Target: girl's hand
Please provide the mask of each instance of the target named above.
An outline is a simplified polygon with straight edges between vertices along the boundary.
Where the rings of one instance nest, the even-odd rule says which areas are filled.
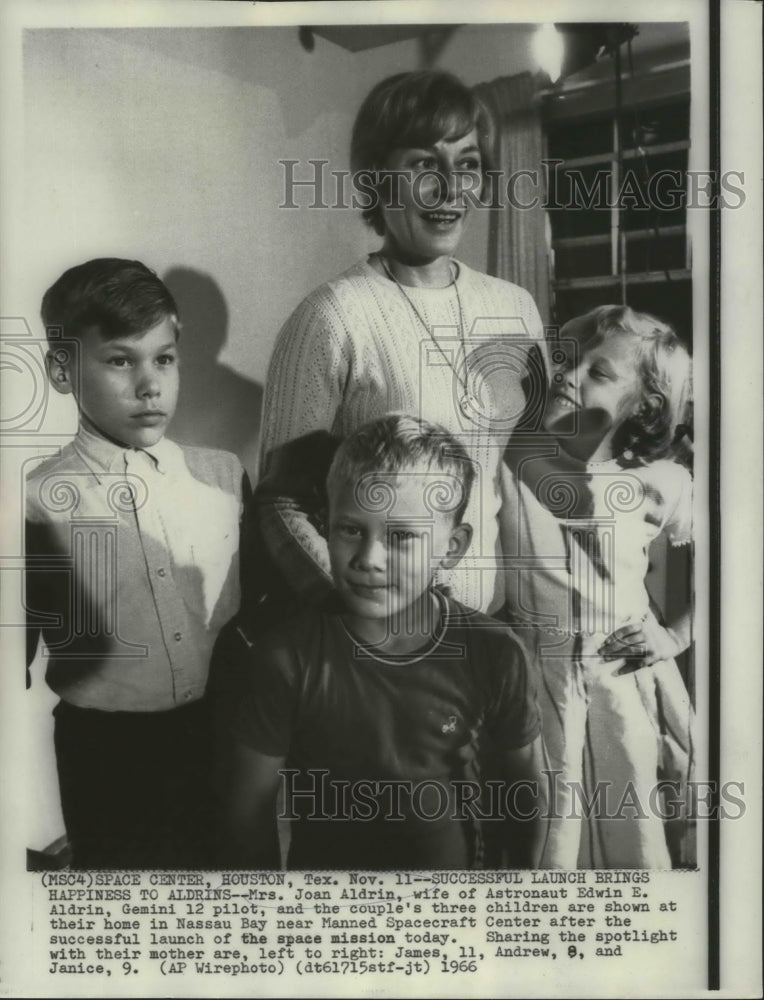
[[[656,619],[651,616],[643,621],[626,624],[610,634],[598,650],[599,654],[606,660],[622,658],[631,659],[640,659],[645,667],[663,660],[671,659],[682,651],[683,645],[672,632],[659,624]]]

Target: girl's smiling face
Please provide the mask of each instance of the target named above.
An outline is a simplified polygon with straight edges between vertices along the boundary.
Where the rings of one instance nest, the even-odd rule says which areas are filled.
[[[394,172],[390,183],[384,182],[381,189],[382,213],[385,230],[385,252],[399,260],[416,265],[454,254],[463,234],[470,203],[478,197],[482,182],[482,165],[477,133],[474,129],[461,137],[454,139],[444,138],[429,146],[396,148],[389,154],[384,170]]]
[[[543,420],[544,429],[558,437],[567,451],[580,457],[601,459],[612,456],[611,442],[618,428],[637,411],[643,400],[644,392],[639,367],[639,340],[628,333],[615,333],[581,347],[573,342],[568,342],[570,352],[564,362],[556,368]]]

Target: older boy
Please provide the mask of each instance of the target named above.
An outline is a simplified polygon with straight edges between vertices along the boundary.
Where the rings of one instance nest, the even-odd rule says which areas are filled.
[[[485,782],[484,766],[491,757],[500,789],[491,813],[503,817],[517,790],[515,779],[525,779],[522,791],[537,788],[541,765],[539,721],[521,647],[506,627],[449,599],[435,585],[437,574],[455,567],[470,544],[471,527],[462,521],[473,479],[472,466],[462,446],[443,429],[408,416],[390,415],[360,429],[339,447],[328,477],[329,521],[328,542],[338,605],[336,613],[309,612],[252,641],[244,615],[223,632],[214,661],[221,676],[240,678],[232,714],[232,765],[225,812],[227,837],[224,864],[245,867],[279,867],[275,804],[283,771],[288,810],[296,810],[287,864],[295,868],[465,868],[482,863],[481,806],[476,802]],[[509,847],[509,863],[531,866],[537,858],[539,822],[528,822]]]
[[[211,649],[220,626],[239,608],[238,549],[243,470],[234,455],[215,450],[180,447],[163,437],[176,407],[179,388],[177,307],[170,292],[153,272],[137,261],[98,258],[66,271],[43,296],[42,316],[49,337],[48,372],[55,390],[75,396],[80,420],[75,440],[33,471],[27,481],[27,602],[32,656],[41,630],[47,654],[46,682],[61,699],[55,710],[55,746],[64,818],[76,868],[202,867],[209,864],[208,714],[204,698]]]

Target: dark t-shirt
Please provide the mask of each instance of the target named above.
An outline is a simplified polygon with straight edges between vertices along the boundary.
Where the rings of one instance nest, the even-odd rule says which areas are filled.
[[[294,793],[286,799],[295,816],[288,862],[294,868],[416,868],[469,867],[475,860],[475,821],[463,803],[472,793],[453,784],[465,781],[478,786],[487,743],[506,750],[526,746],[539,733],[539,717],[522,647],[510,630],[488,617],[440,596],[442,611],[438,634],[423,648],[402,658],[378,656],[355,640],[339,615],[309,612],[250,642],[238,624],[237,687],[232,725],[234,738],[269,756],[286,757],[285,789]]]

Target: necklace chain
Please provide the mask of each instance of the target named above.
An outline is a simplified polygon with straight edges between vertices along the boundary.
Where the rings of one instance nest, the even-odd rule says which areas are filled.
[[[455,289],[459,316],[459,323],[458,327],[462,353],[464,374],[461,375],[457,366],[434,335],[431,327],[425,320],[416,305],[394,273],[385,257],[380,253],[378,257],[387,276],[397,287],[417,317],[448,366],[452,371],[462,389],[459,404],[460,409],[465,416],[470,417],[470,411],[475,412],[478,408],[478,402],[469,387],[470,373],[468,362],[468,355],[464,332],[464,317],[458,282],[455,276],[451,283]],[[455,266],[452,259],[451,266]]]
[[[386,665],[414,664],[430,656],[441,645],[446,628],[448,617],[448,604],[442,593],[436,588],[431,591],[432,603],[438,619],[434,633],[430,635],[430,643],[426,649],[413,650],[409,653],[383,655],[376,650],[375,644],[361,643],[352,633],[341,616],[339,620],[346,634],[355,645],[355,656],[368,657]]]

